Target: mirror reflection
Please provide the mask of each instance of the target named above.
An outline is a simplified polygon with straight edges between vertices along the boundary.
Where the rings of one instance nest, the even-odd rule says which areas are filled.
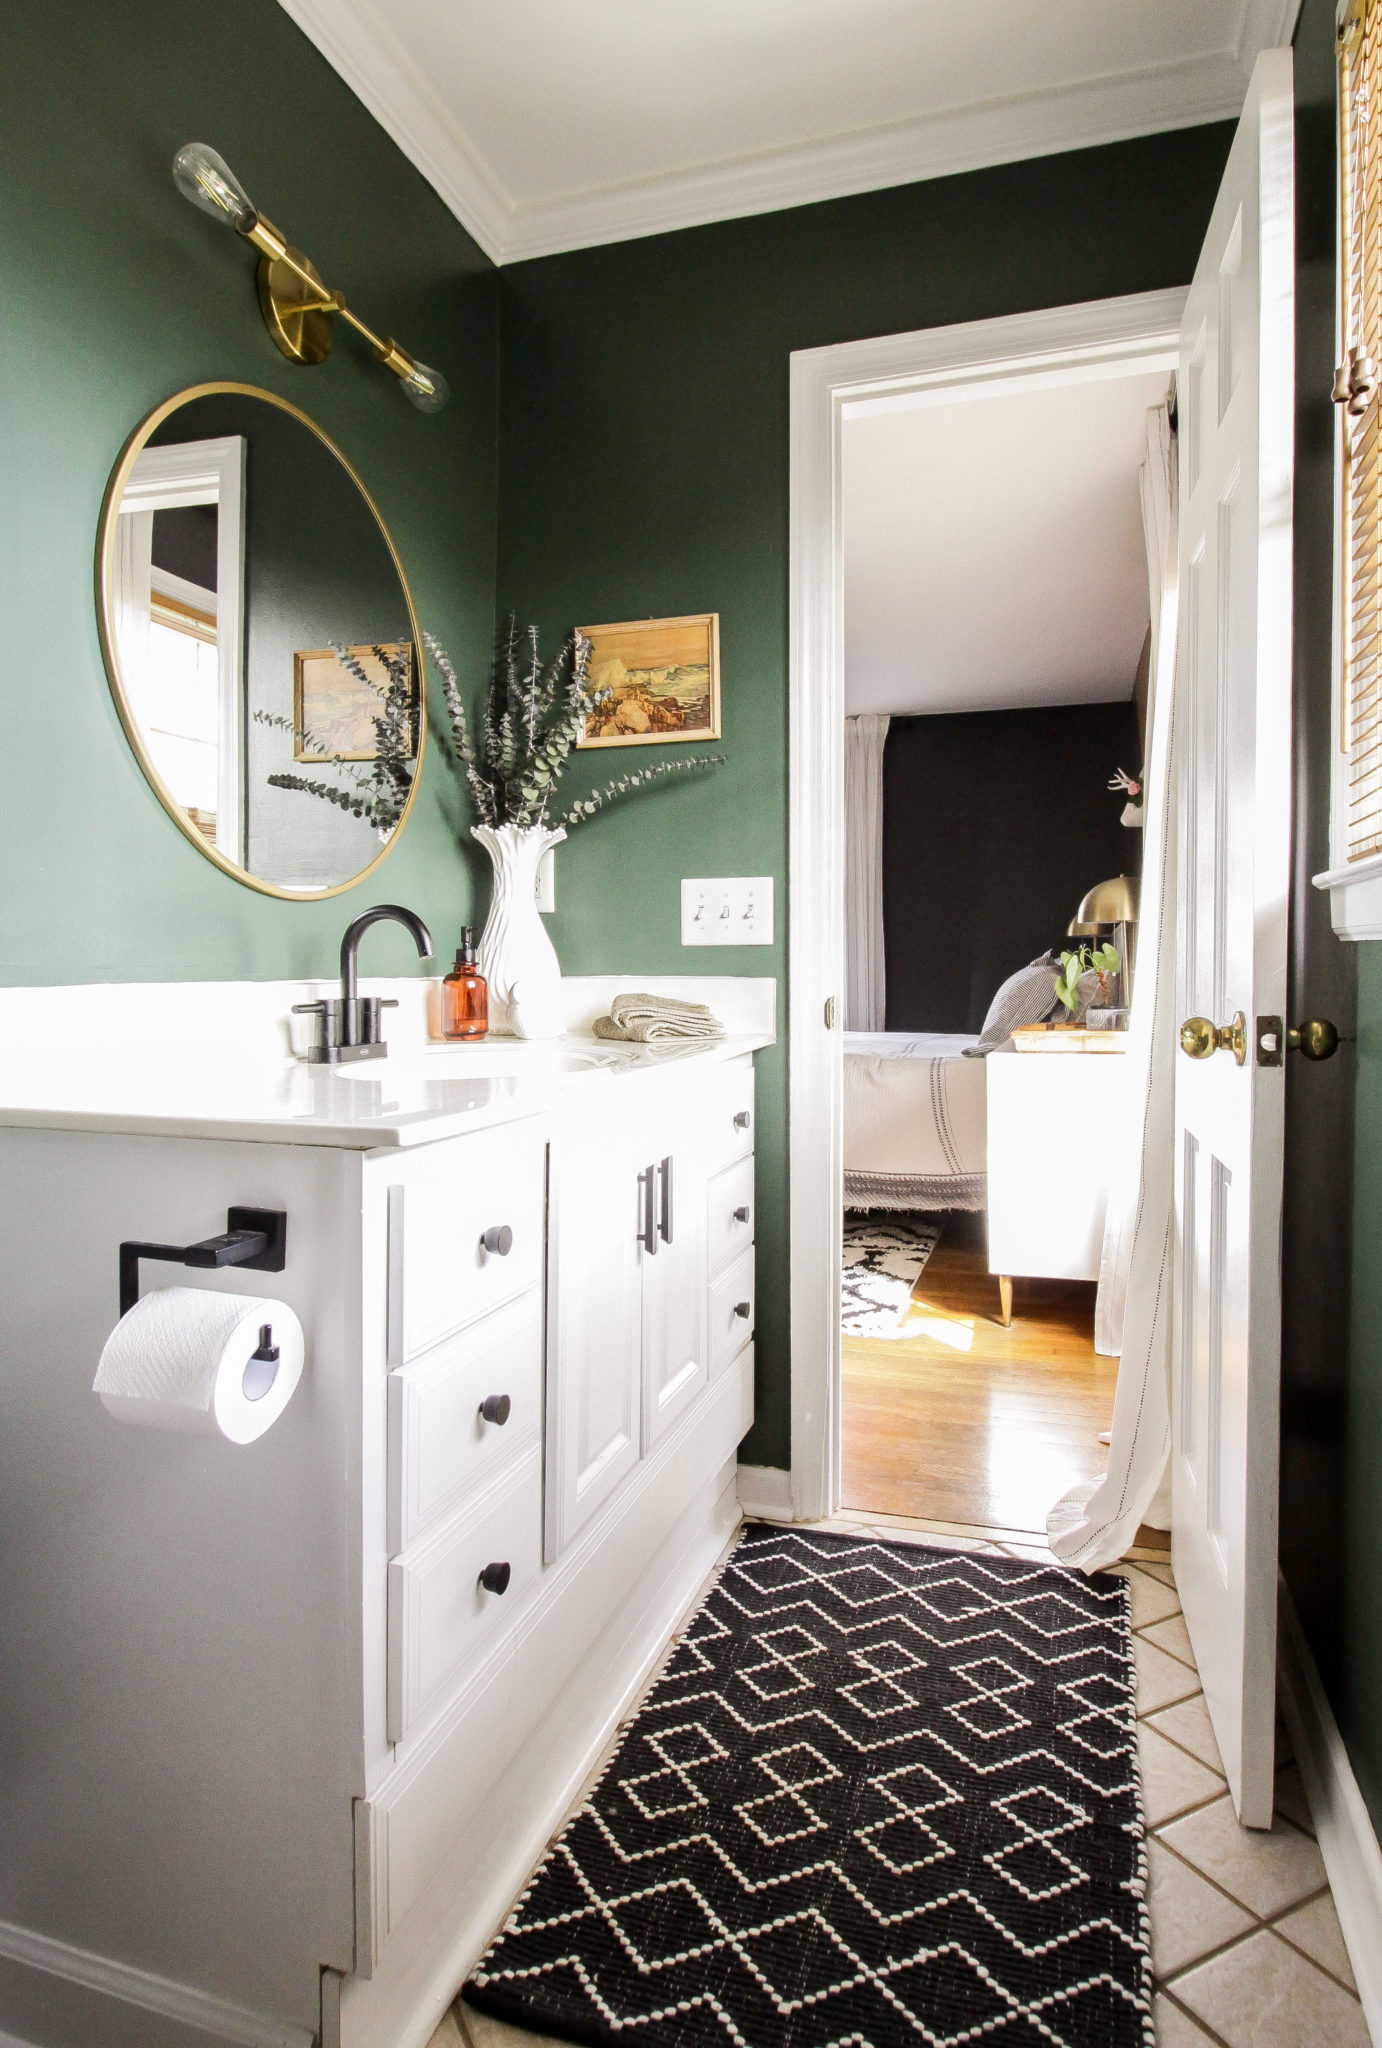
[[[322,894],[350,885],[382,855],[411,802],[421,742],[419,637],[408,591],[387,533],[361,482],[339,451],[296,408],[247,387],[217,385],[171,400],[134,436],[112,481],[102,532],[103,636],[113,692],[129,737],[160,799],[195,844],[250,885],[285,895]]]

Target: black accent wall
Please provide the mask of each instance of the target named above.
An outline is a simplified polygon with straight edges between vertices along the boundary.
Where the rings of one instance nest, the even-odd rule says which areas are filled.
[[[1140,761],[1136,705],[1130,702],[892,719],[884,756],[884,910],[888,1030],[978,1032],[996,989],[1011,972],[1050,946],[1061,946],[1081,898],[1095,883],[1120,873],[1140,873],[1141,833],[1118,822],[1125,798],[1104,787],[1118,765],[1136,774]]]

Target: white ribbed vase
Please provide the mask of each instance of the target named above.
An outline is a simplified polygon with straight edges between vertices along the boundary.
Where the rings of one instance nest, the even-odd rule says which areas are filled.
[[[472,835],[491,857],[494,878],[491,905],[479,948],[478,965],[488,985],[490,1033],[530,1039],[558,1038],[565,1035],[560,965],[536,904],[537,870],[542,856],[566,837],[564,828],[506,826],[472,826]]]

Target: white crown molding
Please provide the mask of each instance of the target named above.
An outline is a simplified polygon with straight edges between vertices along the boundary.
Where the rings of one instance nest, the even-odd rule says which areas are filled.
[[[652,179],[520,205],[514,201],[380,17],[378,0],[279,0],[281,4],[494,262],[501,264],[697,226],[1238,116],[1254,60],[1261,49],[1288,40],[1301,0],[1244,0],[1235,42],[1218,53],[947,111],[912,122]]]
[[[1247,78],[1233,55],[1225,53],[1187,64],[964,108],[871,133],[852,135],[636,185],[580,195],[515,210],[506,234],[503,260],[508,262],[759,214],[1238,116]]]
[[[383,26],[374,8],[357,0],[279,0],[284,9],[433,188],[486,255],[497,264],[505,260],[505,241],[513,211],[511,201],[461,132],[417,67]]]
[[[1266,48],[1283,47],[1291,44],[1302,0],[1243,0],[1242,16],[1235,49],[1246,74],[1250,73],[1257,55]]]

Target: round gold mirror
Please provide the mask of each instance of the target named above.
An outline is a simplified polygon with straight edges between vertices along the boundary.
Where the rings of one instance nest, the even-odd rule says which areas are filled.
[[[412,806],[425,738],[425,660],[411,597],[389,534],[359,475],[334,443],[300,410],[266,391],[233,382],[197,385],[165,401],[131,434],[107,487],[98,542],[97,593],[103,655],[120,719],[148,780],[169,814],[200,852],[238,880],[265,893],[293,899],[330,896],[358,881],[383,857]]]

